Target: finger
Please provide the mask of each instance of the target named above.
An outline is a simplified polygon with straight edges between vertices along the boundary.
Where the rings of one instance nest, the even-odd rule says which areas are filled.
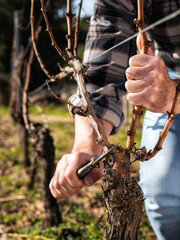
[[[91,170],[89,174],[87,174],[84,178],[84,184],[88,186],[90,186],[100,179],[102,175],[103,167],[103,163],[100,163],[100,168],[95,168]]]
[[[125,86],[125,87],[129,93],[135,93],[142,92],[143,90],[146,86],[146,82],[143,80],[137,80],[135,81],[126,81]]]
[[[52,194],[55,198],[64,199],[72,195],[73,194],[78,192],[81,188],[82,187],[72,187],[67,180],[64,174],[61,172],[59,170],[60,167],[64,165],[63,164],[59,164],[56,172],[57,172],[52,179],[50,183],[50,189],[52,193]]]
[[[145,102],[143,100],[144,96],[142,92],[137,92],[139,93],[128,93],[127,96],[127,100],[132,104],[138,106],[143,106],[146,104],[144,104]]]
[[[72,187],[66,179],[64,179],[62,183],[60,180],[59,184],[60,184],[59,188],[63,193],[65,197],[68,197],[80,191],[82,187],[79,187],[75,186],[77,187]]]
[[[83,154],[79,152],[80,153],[75,153],[71,155],[71,159],[68,166],[67,167],[65,172],[64,175],[67,180],[67,181],[72,188],[79,188],[83,186],[84,184],[82,180],[77,176],[77,171],[88,162],[90,161],[90,156],[85,154]]]
[[[65,176],[61,176],[60,174],[58,181],[59,186],[57,187],[62,188],[63,191],[68,194],[71,195],[81,189],[82,188],[77,186],[77,185],[73,187],[71,186]],[[83,185],[82,183],[81,185]]]
[[[55,183],[61,181],[62,183],[63,179],[63,175],[66,170],[66,169],[68,166],[68,162],[66,158],[66,155],[62,157],[59,161],[56,167],[56,169],[54,175],[52,179],[52,183],[55,184]]]
[[[150,69],[148,68],[150,68],[149,65],[148,66],[142,67],[131,67],[127,68],[126,73],[126,78],[129,80],[137,80],[135,79],[139,80],[144,78],[147,74],[147,71],[148,73]]]
[[[80,154],[73,154],[69,155],[65,155],[59,162],[56,169],[58,175],[57,177],[55,172],[55,175],[61,185],[66,189],[71,190],[71,188],[79,188],[83,186],[83,181],[78,178],[76,173],[79,166],[81,162],[80,159]]]
[[[71,188],[79,188],[83,187],[84,183],[83,182],[77,175],[77,171],[74,169],[72,172],[71,167],[70,167],[68,168],[67,169],[64,175],[67,181],[67,182]]]
[[[139,55],[135,55],[130,58],[129,62],[129,66],[132,67],[143,67],[149,65],[150,65],[151,61],[153,60],[154,56],[152,56],[144,54],[137,54]]]
[[[51,192],[54,197],[59,199],[66,198],[69,196],[67,192],[64,191],[54,177],[53,179],[52,177],[51,183],[50,181],[49,187]]]
[[[68,161],[66,161],[66,156],[63,156],[61,160],[58,163],[53,177],[49,185],[52,195],[56,198],[64,198],[68,197],[69,194],[67,190],[68,189],[70,189],[70,187],[68,188],[67,184],[65,184],[66,180],[63,176],[63,174],[68,165]],[[66,187],[62,187],[64,186],[62,185],[66,185]]]

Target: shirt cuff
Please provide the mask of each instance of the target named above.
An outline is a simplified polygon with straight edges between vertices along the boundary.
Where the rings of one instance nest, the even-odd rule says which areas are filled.
[[[125,95],[125,91],[121,89],[120,89],[113,84],[109,84],[109,85],[96,90],[91,94],[90,101],[93,108],[98,118],[100,118],[109,122],[113,125],[113,129],[111,133],[111,135],[117,133],[121,127],[122,124],[124,120],[124,114],[121,108],[121,100],[124,95]],[[77,93],[70,97],[69,102],[78,107],[82,105],[81,101]],[[74,107],[68,105],[69,110],[73,118],[75,114],[83,114]],[[93,88],[92,84],[90,88]],[[87,86],[87,90],[91,90],[88,88]]]

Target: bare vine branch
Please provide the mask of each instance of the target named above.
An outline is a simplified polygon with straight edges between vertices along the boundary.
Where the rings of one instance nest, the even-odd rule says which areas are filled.
[[[83,0],[81,0],[79,4],[78,17],[77,15],[75,29],[74,44],[74,56],[77,56],[78,47],[78,43],[79,29],[80,21],[80,17],[82,6]]]
[[[67,101],[57,96],[51,89],[49,85],[48,80],[46,80],[46,83],[48,87],[48,89],[52,94],[55,98],[68,105],[73,107],[74,108],[75,108],[81,111],[81,107],[74,106],[74,105]]]
[[[81,107],[84,112],[86,112],[87,115],[91,121],[92,124],[97,134],[97,142],[103,146],[105,152],[107,149],[111,147],[111,145],[108,140],[104,131],[103,126],[100,121],[96,115],[94,110],[90,102],[89,96],[90,98],[90,96],[86,89],[84,80],[82,72],[82,63],[77,59],[73,59],[69,61],[69,65],[70,64],[74,67],[75,71],[74,77],[75,77],[78,87],[80,93],[79,95],[82,102],[82,106],[84,107]]]
[[[74,41],[73,35],[72,20],[75,15],[73,14],[72,13],[72,2],[71,0],[67,0],[67,12],[65,14],[67,22],[68,34],[66,35],[67,43],[68,45],[66,50],[69,57],[70,58],[74,57],[73,56],[73,47],[74,43],[73,39]]]
[[[176,88],[176,93],[173,104],[172,108],[170,113],[168,113],[168,119],[163,129],[160,133],[159,138],[154,148],[148,152],[145,158],[145,160],[148,160],[155,156],[162,148],[163,143],[173,122],[176,116],[178,104],[180,100],[180,98],[179,83],[178,86]]]
[[[32,42],[36,56],[41,68],[49,79],[50,77],[51,79],[51,75],[50,75],[49,71],[46,70],[45,65],[44,65],[37,49],[35,37],[35,32],[34,21],[35,23],[34,16],[34,0],[31,0],[31,11],[30,15],[31,29],[31,34]]]
[[[27,96],[27,92],[29,87],[30,77],[31,67],[34,56],[34,48],[32,47],[30,51],[29,59],[26,67],[26,76],[24,85],[22,93],[22,108],[24,123],[27,130],[31,129],[30,128],[30,122],[28,117],[27,108],[27,101],[28,97]],[[35,38],[36,39],[38,39],[39,34],[41,30],[41,27],[39,26],[36,31]]]
[[[65,66],[67,67],[62,68],[60,73],[56,74],[53,78],[52,80],[55,80],[53,81],[58,80],[62,80],[71,75],[74,73],[74,69],[69,66]]]
[[[49,23],[49,21],[47,15],[47,10],[45,6],[44,5],[44,0],[40,0],[41,4],[41,10],[43,14],[46,24],[47,30],[51,39],[51,43],[53,47],[57,50],[58,54],[66,61],[67,61],[67,58],[63,51],[60,49],[56,41],[55,40],[54,35],[52,31],[52,29]]]
[[[142,107],[140,106],[135,106],[133,110],[132,111],[132,119],[131,123],[130,130],[127,131],[127,142],[126,147],[131,150],[134,146],[134,140],[138,124],[140,118],[143,113],[142,111]],[[144,15],[143,0],[138,0],[138,19],[135,19],[136,26],[138,27],[140,33],[144,28]],[[143,32],[144,33],[141,33],[142,54],[146,54],[148,53],[148,49],[149,47],[147,37],[145,32]]]
[[[25,127],[28,131],[30,128],[30,122],[28,117],[27,108],[27,93],[29,85],[30,75],[30,68],[33,60],[34,54],[34,49],[32,48],[30,52],[30,54],[28,62],[26,68],[27,71],[26,75],[25,84],[23,89],[22,98],[22,108],[23,118],[25,126]]]

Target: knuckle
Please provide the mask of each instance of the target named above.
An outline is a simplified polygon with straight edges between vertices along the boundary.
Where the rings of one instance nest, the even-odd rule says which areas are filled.
[[[80,181],[78,177],[76,175],[75,171],[67,171],[65,174],[66,179],[69,184],[70,184],[73,189],[78,189],[76,188],[82,187],[82,181]]]
[[[126,78],[129,82],[130,79],[130,75],[129,72],[126,72],[125,76],[126,74]]]
[[[126,81],[125,83],[125,87],[129,92],[129,81]]]
[[[131,68],[132,67],[127,67],[126,72],[129,72]]]
[[[59,199],[61,199],[65,197],[65,195],[61,189],[60,185],[59,185],[56,183],[50,183],[49,187],[50,186],[51,195],[52,194],[54,198]]]
[[[158,86],[155,86],[153,89],[153,93],[155,100],[160,96],[160,90]]]
[[[74,159],[78,160],[82,158],[82,152],[76,152],[74,153],[73,153],[72,158],[74,161]]]
[[[80,152],[76,152],[72,153],[68,155],[67,156],[66,162],[67,160],[69,164],[68,163],[69,167],[72,163],[74,164],[79,162],[79,161],[82,157],[82,153]]]
[[[135,56],[132,56],[129,60],[129,66],[131,66],[135,58]]]
[[[57,199],[61,199],[65,197],[61,191],[60,190],[57,192],[53,192],[52,195]]]
[[[55,191],[57,188],[57,186],[55,182],[51,182],[49,186],[52,191]]]
[[[131,71],[131,67],[128,67],[125,72],[126,76],[128,76],[128,75]]]
[[[148,96],[146,100],[146,105],[150,106],[151,108],[155,105],[153,104],[156,104],[158,99],[159,94],[157,94],[158,92],[159,91],[155,90],[155,88],[148,88],[146,92],[147,94],[148,92]]]
[[[156,56],[157,60],[162,67],[164,64],[164,62],[162,58],[158,57],[157,58]]]
[[[72,179],[73,177],[73,172],[70,170],[66,170],[64,174],[65,178],[68,179]]]
[[[61,196],[55,192],[51,192],[54,198],[59,199],[61,198]]]
[[[57,192],[53,185],[50,185],[50,189],[51,193],[52,194],[54,198],[59,198],[60,196]]]
[[[55,191],[59,191],[60,187],[62,184],[63,183],[61,179],[57,178],[54,178],[50,183],[49,185],[50,189],[54,190]]]
[[[134,104],[134,100],[132,96],[133,95],[129,93],[128,95],[127,93],[127,100],[132,104]]]
[[[162,58],[158,57],[153,57],[153,63],[154,67],[158,68],[158,69],[162,67],[164,64],[164,60],[163,62]]]
[[[157,72],[153,71],[151,71],[151,84],[155,83],[153,82],[157,80],[158,76]]]
[[[151,98],[155,100],[158,99],[161,93],[161,89],[158,84],[155,83],[158,81],[154,81],[156,82],[152,83],[152,85],[151,85],[147,88],[148,92],[147,92],[150,99],[151,99]]]
[[[50,182],[49,185],[50,188],[54,188],[54,181],[55,183],[54,177],[53,177]]]
[[[58,188],[60,187],[58,186],[63,186],[64,184],[64,177],[60,176],[62,177],[58,178],[57,182],[55,183],[55,187]]]
[[[130,94],[128,92],[127,97],[127,99],[130,103]]]
[[[61,159],[58,161],[58,165],[61,165],[64,161],[68,161],[69,157],[69,154],[64,154],[66,155],[63,155]]]

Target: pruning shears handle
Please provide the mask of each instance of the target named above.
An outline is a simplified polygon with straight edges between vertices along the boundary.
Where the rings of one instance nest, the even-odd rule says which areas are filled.
[[[99,162],[102,160],[114,150],[119,144],[119,143],[115,145],[112,148],[106,152],[102,154],[97,157],[93,157],[90,161],[90,162],[85,165],[77,171],[77,176],[81,179],[94,168],[97,167],[99,167]]]
[[[80,179],[83,179],[84,176],[94,168],[92,164],[92,158],[91,161],[77,171],[77,174]]]

